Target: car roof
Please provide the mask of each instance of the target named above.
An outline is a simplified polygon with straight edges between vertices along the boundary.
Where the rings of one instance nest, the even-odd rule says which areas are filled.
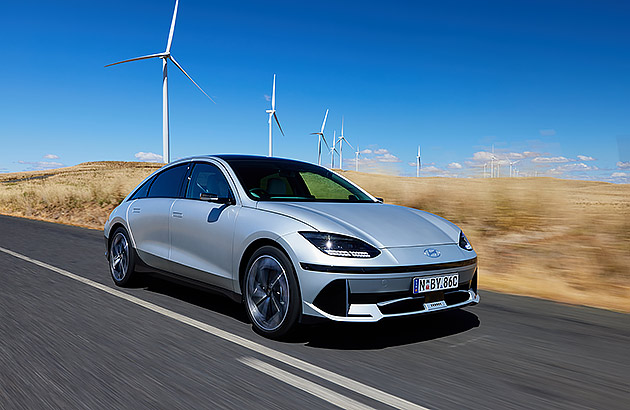
[[[291,159],[276,157],[272,157],[256,155],[234,154],[218,154],[214,155],[203,155],[191,157],[182,160],[188,160],[216,158],[220,159],[228,163],[251,160],[255,161],[268,162],[273,162],[277,163],[280,162],[303,163],[313,165],[305,161],[302,161]]]

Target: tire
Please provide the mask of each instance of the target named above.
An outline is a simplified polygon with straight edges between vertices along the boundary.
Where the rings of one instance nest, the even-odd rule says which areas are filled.
[[[127,232],[123,227],[118,227],[114,232],[109,243],[109,248],[108,257],[110,274],[114,282],[117,286],[124,287],[130,286],[136,282],[138,274],[135,271],[136,256]]]
[[[274,339],[278,339],[286,336],[295,330],[300,316],[302,303],[297,278],[289,258],[277,248],[272,246],[263,246],[252,255],[247,265],[242,286],[244,303],[246,311],[255,331],[263,336]]]

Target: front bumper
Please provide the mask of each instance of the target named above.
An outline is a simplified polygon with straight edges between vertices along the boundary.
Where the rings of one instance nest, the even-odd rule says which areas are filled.
[[[477,262],[474,258],[468,260],[444,264],[417,266],[397,266],[389,268],[381,268],[347,269],[330,267],[326,270],[312,271],[313,266],[308,264],[300,264],[298,275],[301,283],[303,302],[303,315],[318,317],[341,322],[375,322],[385,318],[417,315],[464,307],[479,303],[477,283]],[[419,294],[412,294],[413,278],[450,274],[457,273],[459,278],[458,288]]]
[[[444,292],[445,299],[424,303],[426,297],[408,297],[395,299],[371,304],[351,303],[348,304],[347,312],[345,316],[338,316],[324,311],[311,303],[306,303],[308,307],[319,314],[319,315],[331,320],[341,322],[376,322],[384,318],[389,318],[424,314],[441,311],[459,308],[478,304],[480,299],[479,294],[472,290],[456,290],[452,292]],[[449,304],[446,299],[455,300]]]

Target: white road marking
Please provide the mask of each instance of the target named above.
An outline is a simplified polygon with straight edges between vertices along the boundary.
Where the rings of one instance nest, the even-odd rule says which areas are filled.
[[[183,323],[233,343],[321,378],[372,399],[398,409],[405,409],[428,410],[427,408],[367,385],[270,348],[250,340],[159,306],[121,291],[72,273],[65,270],[18,253],[0,246],[0,251],[20,259],[34,264],[85,284],[92,287]]]
[[[239,361],[257,370],[288,384],[306,392],[341,408],[351,410],[369,410],[374,408],[358,402],[320,385],[290,373],[257,359],[249,357],[242,357]]]

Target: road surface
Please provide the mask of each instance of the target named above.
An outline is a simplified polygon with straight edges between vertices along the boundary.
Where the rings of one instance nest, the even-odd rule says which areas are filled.
[[[281,342],[264,339],[252,331],[241,306],[221,296],[182,286],[158,277],[148,277],[143,286],[131,289],[116,288],[110,280],[100,231],[10,217],[0,215],[0,409],[74,408],[107,409],[216,409],[390,408],[467,409],[623,409],[630,403],[630,315],[484,291],[479,306],[435,315],[366,325],[328,324],[304,328],[290,340]]]

